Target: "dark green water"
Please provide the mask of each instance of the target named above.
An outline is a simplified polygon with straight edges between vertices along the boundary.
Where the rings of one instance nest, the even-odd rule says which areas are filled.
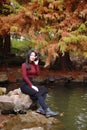
[[[80,87],[75,86],[71,87],[72,86],[49,86],[50,89],[48,89],[49,91],[47,98],[47,104],[49,105],[52,110],[62,112],[60,113],[64,112],[64,116],[62,117],[57,116],[54,118],[58,118],[61,121],[62,125],[62,127],[58,125],[58,126],[55,127],[51,130],[87,130],[87,87],[85,86],[78,86]],[[10,86],[9,85],[10,89],[9,87],[10,91],[12,88],[12,83],[10,88]],[[47,126],[46,130],[50,130]],[[14,88],[16,87],[13,84]],[[17,85],[16,86],[17,88]]]
[[[64,128],[61,130],[87,130],[87,87],[73,87],[75,88],[70,87],[70,88],[66,86],[67,87],[56,86],[56,88],[54,89],[50,89],[49,92],[47,99],[47,102],[53,110],[57,111],[64,112],[64,116],[62,117],[55,117],[61,120],[63,124]],[[57,130],[59,130],[59,128],[54,129]]]

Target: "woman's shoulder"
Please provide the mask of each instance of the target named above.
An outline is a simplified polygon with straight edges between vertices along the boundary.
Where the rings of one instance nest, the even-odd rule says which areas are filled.
[[[25,61],[23,64],[22,62],[22,67],[25,67],[26,65]]]

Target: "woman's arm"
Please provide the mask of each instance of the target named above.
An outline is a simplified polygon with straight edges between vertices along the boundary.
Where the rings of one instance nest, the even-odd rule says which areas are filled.
[[[26,64],[24,62],[22,65],[22,77],[30,87],[31,86],[33,85],[29,79],[27,75]]]

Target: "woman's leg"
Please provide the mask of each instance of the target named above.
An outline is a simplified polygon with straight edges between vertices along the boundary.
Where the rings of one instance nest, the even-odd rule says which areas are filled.
[[[44,109],[43,109],[41,104],[39,103],[38,106],[38,110],[37,108],[36,112],[44,115],[45,113]],[[40,101],[42,97],[44,101],[45,103],[47,93],[45,93],[41,95],[42,96],[38,98],[41,98],[37,100],[39,101],[40,103]],[[42,101],[41,101],[42,103],[44,102]],[[47,105],[46,104],[46,106],[47,106]],[[46,107],[45,108],[46,110]]]
[[[40,106],[37,110],[38,113],[45,114],[47,118],[50,117],[55,116],[60,114],[57,112],[52,111],[47,105],[45,102],[45,101],[42,95],[36,94],[36,96],[41,107]]]
[[[38,92],[37,92],[30,87],[24,83],[22,83],[20,89],[21,87],[21,91],[26,94],[27,94],[31,97],[32,96],[36,101],[37,99],[39,103],[42,108],[43,109],[46,116],[47,117],[49,117],[54,116],[59,114],[56,112],[51,111],[50,109],[45,102],[45,98],[46,98],[47,91],[41,91],[41,90]]]
[[[43,97],[40,93],[36,93],[35,96],[37,99],[40,105],[44,111],[48,108],[47,104],[45,102],[45,97]]]
[[[20,86],[20,88],[23,93],[28,95],[31,96],[37,93],[34,89],[31,89],[33,88],[28,85],[23,81]]]

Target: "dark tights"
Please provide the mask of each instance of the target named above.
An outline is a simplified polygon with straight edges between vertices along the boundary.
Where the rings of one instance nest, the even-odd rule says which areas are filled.
[[[45,111],[48,107],[45,102],[46,96],[48,92],[46,88],[43,86],[37,86],[39,90],[39,92],[35,91],[32,87],[28,86],[24,80],[23,81],[20,87],[21,90],[24,94],[28,94],[34,102],[35,100],[39,102],[40,105]]]

